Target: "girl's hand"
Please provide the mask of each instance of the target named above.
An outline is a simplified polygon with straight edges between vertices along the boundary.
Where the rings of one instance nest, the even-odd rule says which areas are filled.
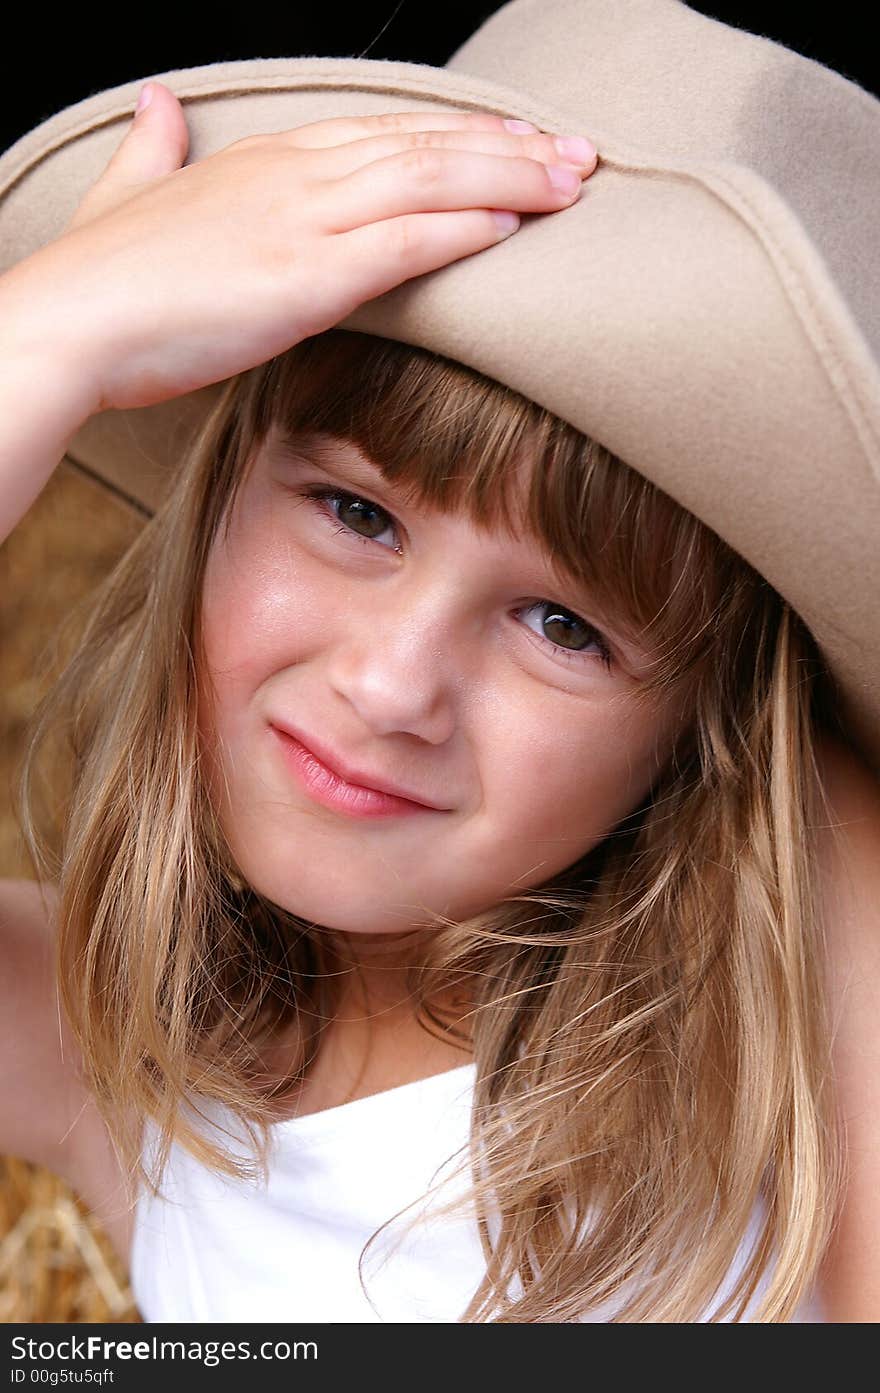
[[[134,120],[106,169],[86,195],[60,237],[30,257],[29,293],[41,300],[47,333],[63,336],[69,358],[89,377],[88,394],[95,412],[152,405],[246,371],[345,318],[358,305],[413,277],[493,245],[503,236],[491,209],[547,213],[568,206],[579,195],[581,179],[596,166],[595,153],[588,149],[585,159],[559,153],[552,136],[508,131],[501,117],[484,114],[419,112],[316,122],[281,133],[248,137],[186,167],[189,138],[181,104],[169,88],[154,80],[152,102]],[[564,166],[573,179],[569,193],[553,185],[547,165]]]

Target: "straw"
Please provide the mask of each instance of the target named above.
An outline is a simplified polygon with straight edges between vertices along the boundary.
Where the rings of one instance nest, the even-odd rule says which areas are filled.
[[[0,1165],[0,1322],[141,1322],[122,1264],[105,1232],[60,1177],[19,1158],[4,1158]]]

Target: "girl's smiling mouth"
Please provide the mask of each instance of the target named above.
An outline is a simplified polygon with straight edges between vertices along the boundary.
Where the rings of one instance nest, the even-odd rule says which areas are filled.
[[[323,760],[307,745],[290,731],[270,722],[270,728],[287,766],[312,798],[326,807],[355,817],[370,818],[449,810],[367,785],[349,781]]]

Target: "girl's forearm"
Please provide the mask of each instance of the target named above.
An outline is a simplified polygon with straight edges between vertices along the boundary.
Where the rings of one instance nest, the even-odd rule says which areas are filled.
[[[70,345],[70,324],[51,325],[51,308],[30,297],[29,267],[24,262],[0,278],[0,542],[6,539],[37,498],[63,456],[71,439],[95,410],[85,366]]]

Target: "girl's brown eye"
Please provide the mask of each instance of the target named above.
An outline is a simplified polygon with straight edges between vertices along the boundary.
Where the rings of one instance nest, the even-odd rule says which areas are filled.
[[[550,639],[563,647],[577,650],[586,645],[581,641],[589,628],[577,616],[571,615],[564,611],[560,611],[557,606],[554,613],[547,616],[543,621],[545,630]]]
[[[520,616],[542,611],[549,611],[540,619],[538,629],[532,629],[530,625],[526,626],[542,644],[567,661],[595,661],[597,656],[604,666],[610,670],[613,663],[612,651],[599,630],[573,612],[553,602],[539,601],[519,610]],[[595,651],[590,654],[591,646]]]
[[[356,496],[339,494],[340,505],[336,513],[339,520],[355,530],[362,525],[366,527],[368,536],[375,538],[385,531],[388,525],[387,516],[378,506]]]

